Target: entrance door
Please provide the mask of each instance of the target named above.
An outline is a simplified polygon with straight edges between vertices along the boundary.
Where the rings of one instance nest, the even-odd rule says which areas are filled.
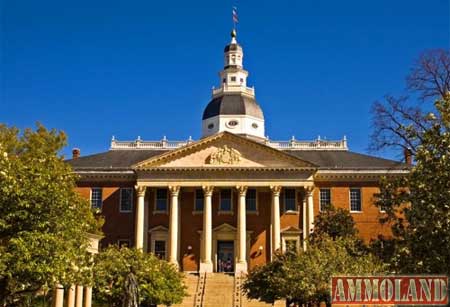
[[[217,271],[220,272],[234,272],[234,242],[232,241],[218,241],[217,244]]]

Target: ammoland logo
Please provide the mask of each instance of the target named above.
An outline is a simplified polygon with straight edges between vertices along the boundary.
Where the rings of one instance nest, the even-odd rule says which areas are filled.
[[[448,296],[448,276],[431,276],[340,276],[332,277],[331,284],[331,298],[332,304],[366,304],[389,305],[447,305],[449,301]]]

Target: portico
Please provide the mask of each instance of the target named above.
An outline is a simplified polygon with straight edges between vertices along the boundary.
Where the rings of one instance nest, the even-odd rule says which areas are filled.
[[[224,132],[207,138],[156,158],[141,162],[134,166],[138,176],[136,188],[136,217],[135,246],[142,249],[146,244],[144,240],[148,231],[145,227],[145,213],[150,209],[145,207],[152,202],[145,199],[146,191],[167,190],[168,210],[167,260],[179,267],[182,253],[180,249],[180,228],[183,223],[189,223],[190,217],[180,214],[180,195],[185,191],[196,191],[203,194],[202,211],[194,213],[201,215],[202,221],[198,237],[200,250],[194,251],[199,257],[198,272],[213,272],[216,268],[217,247],[213,241],[213,229],[222,218],[237,226],[233,237],[228,238],[234,243],[234,253],[233,266],[236,272],[246,272],[248,268],[250,242],[252,237],[248,235],[247,219],[250,213],[246,210],[247,200],[246,196],[249,189],[255,191],[255,201],[260,193],[270,194],[270,200],[265,202],[259,201],[257,205],[269,210],[270,216],[266,237],[268,248],[267,254],[271,255],[282,248],[281,227],[280,219],[283,214],[299,214],[303,231],[308,234],[312,231],[314,219],[312,190],[315,167],[309,163],[275,150],[267,146],[243,137]],[[293,208],[284,208],[281,213],[280,198],[283,191],[293,191]],[[219,202],[213,203],[213,193],[218,194]],[[304,202],[300,201],[296,195],[303,195]],[[221,208],[223,201],[229,208]],[[230,195],[225,197],[223,191]]]

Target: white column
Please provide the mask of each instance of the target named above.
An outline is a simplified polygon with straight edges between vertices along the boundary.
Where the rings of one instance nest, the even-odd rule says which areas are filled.
[[[281,246],[280,225],[280,209],[279,198],[281,190],[281,186],[271,186],[272,196],[272,208],[271,212],[272,220],[272,254],[277,250],[281,250]]]
[[[239,248],[238,261],[236,265],[236,272],[238,273],[242,272],[247,273],[246,248],[246,243],[247,245],[246,238],[246,198],[247,186],[236,186],[237,190],[239,194],[238,205],[238,236]]]
[[[309,235],[313,232],[314,224],[314,213],[313,196],[313,192],[314,188],[312,187],[310,187],[306,189],[307,202],[308,206],[308,235]]]
[[[170,244],[169,249],[169,262],[178,266],[178,228],[179,222],[178,224],[179,209],[178,198],[180,187],[178,186],[169,186],[170,196],[170,206],[169,229],[169,240]]]
[[[77,285],[76,288],[76,297],[75,306],[78,307],[83,307],[83,286],[79,285]]]
[[[85,296],[84,307],[91,307],[92,305],[92,287],[88,286],[86,286],[85,289]]]
[[[75,285],[73,285],[68,289],[67,302],[67,307],[75,307]]]
[[[62,285],[58,284],[59,285],[56,285],[54,289],[53,302],[53,307],[63,307],[64,295],[64,289]]]
[[[306,195],[305,193],[302,204],[302,233],[303,247],[303,251],[306,251],[307,244],[306,239],[307,241],[307,204]]]
[[[214,187],[210,186],[203,186],[204,196],[203,221],[203,254],[203,258],[200,264],[200,272],[213,272],[212,253],[212,196]]]
[[[136,249],[141,249],[142,251],[144,244],[144,213],[145,209],[144,206],[144,202],[146,187],[144,186],[137,186],[135,187],[137,194],[136,216],[135,231],[135,245]]]

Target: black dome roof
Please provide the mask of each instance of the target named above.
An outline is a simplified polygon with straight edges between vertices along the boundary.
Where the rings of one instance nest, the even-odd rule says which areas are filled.
[[[204,120],[215,116],[222,115],[247,115],[255,117],[260,119],[264,119],[263,113],[259,105],[254,98],[250,97],[240,94],[228,94],[213,98],[209,103],[205,109],[203,115],[202,119]]]

